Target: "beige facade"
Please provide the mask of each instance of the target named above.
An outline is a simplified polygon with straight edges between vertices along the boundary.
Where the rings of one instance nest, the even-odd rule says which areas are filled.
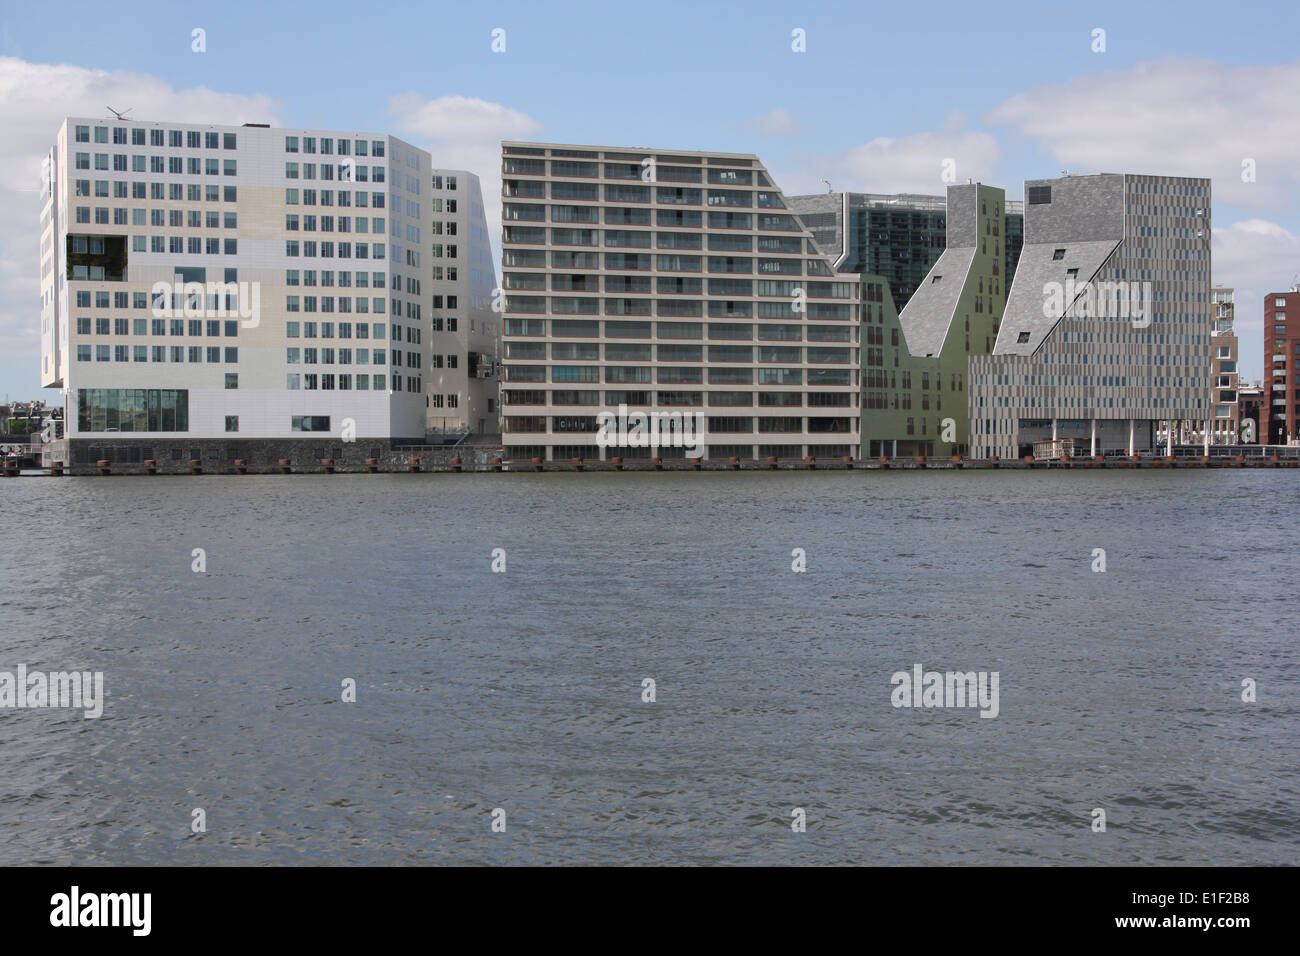
[[[685,456],[684,447],[610,443],[602,439],[601,417],[610,414],[688,416],[700,423],[700,457],[835,457],[858,454],[859,327],[857,277],[839,276],[754,155],[508,142],[503,144],[504,444],[509,457],[579,458]]]
[[[1212,376],[1210,401],[1213,414],[1211,436],[1211,444],[1236,444],[1240,442],[1239,374],[1239,341],[1235,332],[1234,289],[1214,286],[1211,290],[1211,350]]]

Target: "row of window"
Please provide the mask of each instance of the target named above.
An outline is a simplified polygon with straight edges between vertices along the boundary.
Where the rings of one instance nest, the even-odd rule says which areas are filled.
[[[554,335],[599,336],[599,321],[582,319],[506,318],[505,324],[506,335],[541,336],[546,335],[546,323],[551,322]],[[756,310],[754,303],[729,300],[710,300],[707,310],[709,317],[789,319],[797,315],[786,302],[758,302]],[[702,300],[663,299],[655,301],[655,314],[661,318],[703,318],[704,310]],[[805,304],[805,315],[808,319],[827,320],[848,320],[852,318],[852,306],[810,302]],[[650,315],[651,300],[625,299],[605,299],[606,315]],[[632,336],[641,334],[623,330],[650,326],[646,321],[616,321],[611,319],[604,322],[609,334]],[[562,308],[568,308],[573,299],[561,303]],[[588,307],[587,314],[595,314],[594,310]],[[534,311],[528,308],[513,311]],[[571,328],[578,331],[558,331]]]
[[[657,187],[652,197],[660,204],[720,207],[786,209],[786,205],[778,193],[766,191]],[[546,220],[546,209],[550,208],[552,221],[596,221],[600,208],[506,202],[502,211],[506,219],[541,221]],[[604,191],[604,201],[611,202],[651,203],[652,194],[649,186],[606,185]],[[552,183],[551,198],[599,201],[596,185]],[[541,182],[520,181],[506,184],[505,193],[507,199],[532,198],[544,199]],[[605,208],[606,222],[626,221],[628,217],[648,219],[648,209]]]
[[[285,256],[290,257],[319,258],[348,258],[382,260],[387,256],[385,243],[359,243],[309,240],[285,240]],[[394,247],[395,262],[398,249]]]
[[[659,163],[648,158],[634,162],[603,163],[604,178],[622,180],[642,180],[695,183],[702,183],[704,174],[700,167],[674,164],[694,163],[694,158],[673,157],[672,162]],[[743,169],[719,169],[710,167],[707,171],[707,182],[720,185],[759,186],[770,187],[771,183],[762,171]],[[600,178],[603,164],[591,161],[578,161],[570,159],[551,159],[550,164],[550,175],[558,177],[585,178]],[[508,156],[503,159],[503,173],[507,175],[547,176],[547,160]],[[729,159],[728,164],[743,165]]]
[[[655,247],[661,249],[702,250],[705,235],[709,251],[735,251],[752,252],[757,239],[757,251],[761,253],[787,255],[804,255],[804,240],[797,237],[775,236],[754,236],[728,233],[656,232],[636,234],[646,236],[655,235]],[[600,269],[600,252],[552,251],[549,258],[552,268],[570,270]],[[503,251],[503,263],[505,267],[526,268],[546,268],[548,256],[545,250],[509,248]],[[810,274],[819,273],[824,264],[820,259],[808,261]],[[786,260],[772,259],[764,261],[781,262]],[[810,246],[806,252],[815,252]]]
[[[333,181],[344,183],[386,183],[386,167],[358,165],[349,160],[337,165],[326,164],[287,162],[285,166],[285,178],[290,179]]]
[[[654,370],[654,381],[665,384],[704,384],[706,367],[700,365],[665,365]],[[601,382],[601,367],[597,365],[552,365],[550,380],[556,382],[574,381]],[[651,380],[651,368],[604,365],[604,381],[647,382]],[[506,365],[506,381],[546,382],[546,365]],[[708,367],[708,381],[749,381],[748,373],[741,373],[740,379],[731,375],[735,369]],[[844,354],[808,357],[809,364],[851,364],[847,349]],[[800,355],[777,354],[780,350],[771,350],[772,354],[764,356],[762,349],[760,363],[791,362],[804,362]],[[753,356],[736,356],[714,359],[710,354],[710,362],[753,364]],[[649,356],[629,356],[628,362],[649,362]],[[793,369],[778,369],[782,374]],[[703,362],[698,357],[694,362]]]
[[[864,371],[863,383],[865,388],[899,388],[898,371],[888,372],[881,370],[868,369]],[[964,391],[964,375],[950,372],[949,387],[952,392]],[[913,387],[912,371],[908,370],[901,370],[902,389],[909,390]],[[920,388],[925,391],[930,389],[932,380],[930,371],[922,371],[919,376]],[[943,391],[943,375],[936,371],[933,377],[934,390]]]
[[[712,433],[804,433],[856,432],[856,421],[849,417],[763,417],[707,416],[707,430]],[[505,416],[502,429],[508,433],[583,432],[593,433],[602,430],[597,416]]]
[[[126,198],[176,202],[184,201],[193,202],[237,202],[238,187],[229,185],[168,183],[139,181],[113,180],[108,181],[94,180],[94,196],[108,197],[108,193],[101,191],[101,184],[111,184],[112,198]],[[91,196],[92,180],[78,179],[74,181],[74,194],[78,197]]]
[[[748,213],[708,212],[707,229],[720,229],[779,231],[800,232],[801,228],[792,216],[780,215],[753,215]],[[600,245],[600,230],[551,227],[548,231],[553,245]],[[701,212],[660,210],[656,214],[656,225],[683,228],[705,228],[705,221]],[[538,245],[547,243],[548,227],[511,225],[504,225],[504,238],[506,242]]]
[[[604,360],[609,361],[648,361],[671,362],[753,362],[754,346],[714,345],[705,346],[678,344],[652,346],[648,344],[612,343],[603,346]],[[553,343],[550,357],[555,360],[601,361],[602,346],[595,343]],[[802,346],[758,346],[759,363],[803,363],[805,350]],[[807,347],[807,362],[813,364],[844,363],[852,360],[849,348]],[[525,343],[540,346],[536,350],[530,349],[524,354],[510,346],[523,343],[507,343],[507,360],[531,359],[546,360],[542,343]]]
[[[803,275],[803,265],[800,259],[757,259],[757,271],[754,258],[738,256],[708,256],[707,272],[752,275],[756,271],[760,274]],[[557,291],[600,291],[600,276],[595,274],[551,273],[550,289]],[[656,256],[656,270],[662,272],[705,272],[705,258],[701,256],[660,254]],[[504,288],[508,290],[547,290],[547,275],[543,273],[525,273],[505,272]],[[650,277],[607,276],[603,277],[605,291],[642,292],[651,292]],[[690,278],[675,279],[660,278],[657,288],[662,293],[686,293],[701,294],[703,287],[700,279]],[[606,253],[607,267],[618,269],[639,268],[626,266],[626,257]],[[809,275],[831,275],[820,261],[808,260]],[[599,268],[598,264],[586,268]]]
[[[601,338],[601,323],[593,319],[506,319],[506,336],[536,337],[545,336],[547,322],[555,338]],[[651,338],[649,321],[605,319],[604,334],[611,338]],[[655,324],[657,338],[701,338],[702,323],[682,323],[660,318]],[[753,338],[755,325],[748,323],[708,323],[708,338]],[[798,341],[802,324],[758,323],[758,338]],[[737,317],[753,319],[750,302],[728,302],[717,300],[708,304],[710,317]],[[660,316],[702,316],[698,302],[679,302],[669,299],[658,303]],[[850,306],[822,306],[809,302],[806,314],[809,319],[849,319]],[[789,308],[780,302],[758,302],[758,319],[790,319]],[[808,326],[819,330],[808,334],[810,339],[816,334],[822,341],[834,342],[849,341],[842,332],[832,332],[831,326]],[[607,299],[606,302],[633,303],[635,299]],[[693,306],[692,311],[681,310],[676,306]],[[627,315],[627,311],[617,310],[618,315]]]
[[[214,131],[192,131],[115,127],[110,130],[113,145],[128,145],[128,134],[130,140],[129,145],[180,148],[198,148],[235,150],[237,146],[237,134],[232,132],[218,133]],[[78,143],[90,143],[92,130],[89,125],[74,125],[74,141]],[[94,126],[93,131],[93,143],[109,144],[110,128],[106,126]],[[146,131],[149,140],[146,145]]]
[[[95,335],[142,336],[146,335],[161,336],[165,335],[178,336],[186,335],[215,337],[223,335],[233,337],[238,335],[239,320],[163,318],[120,318],[94,317],[93,322]],[[92,317],[76,317],[75,324],[76,332],[80,335],[90,335],[92,328]]]
[[[1020,396],[994,396],[986,400],[985,396],[977,395],[974,403],[980,407],[1035,409],[1067,408],[1076,409],[1103,408],[1130,408],[1127,396],[1103,396],[1089,395],[1052,397],[1028,394]],[[1157,395],[1144,398],[1135,398],[1132,408],[1148,410],[1202,408],[1207,404],[1203,397],[1173,397],[1166,395]],[[1162,381],[1158,384],[1167,387],[1183,387],[1184,382]]]
[[[754,340],[756,328],[758,340],[775,341],[804,341],[833,342],[854,342],[852,326],[838,326],[762,323],[712,323],[707,323],[707,339]],[[611,338],[705,339],[706,324],[698,322],[656,322],[653,334],[650,322],[609,320],[605,322],[604,336]],[[599,338],[599,331],[592,322],[553,320],[554,335]],[[545,358],[546,342],[506,342],[506,358]],[[557,357],[560,349],[598,348],[597,344],[557,343],[551,345],[553,357]],[[523,323],[539,320],[507,320]],[[607,351],[617,346],[606,345]]]
[[[754,368],[746,366],[715,366],[706,368],[708,378],[702,379],[699,368],[680,367],[604,366],[549,366],[549,380],[547,366],[506,365],[505,380],[512,383],[574,383],[649,384],[653,381],[665,384],[703,384],[706,379],[709,384],[755,384],[755,372],[758,385],[802,385],[807,378],[807,385],[853,385],[853,369]]]
[[[238,239],[213,237],[155,236],[131,235],[131,251],[174,254],[209,255],[238,255]],[[103,265],[74,264],[69,277],[75,280],[104,281],[110,277]],[[108,224],[97,217],[96,224]],[[77,223],[88,222],[79,216]],[[363,254],[357,258],[367,258]]]
[[[321,348],[313,347],[299,348],[290,346],[286,351],[286,364],[297,364],[384,365],[386,360],[386,351],[382,349]],[[419,367],[419,353],[408,353],[408,366]],[[393,350],[393,365],[401,365],[399,350]],[[409,360],[413,355],[415,362]]]
[[[285,275],[286,286],[333,287],[349,288],[354,285],[358,288],[383,288],[385,283],[384,272],[369,273],[360,271],[354,273],[346,270],[307,270],[287,269]],[[435,307],[441,307],[440,301]],[[417,287],[413,292],[418,293]]]
[[[805,401],[808,407],[850,407],[856,404],[856,394],[849,392],[815,392],[691,391],[607,390],[603,392],[605,404],[612,408],[622,405],[648,407],[654,398],[655,404],[665,407],[688,405],[718,407],[804,407]],[[569,406],[600,405],[602,392],[598,390],[545,390],[505,389],[502,403],[514,406],[543,405]]]
[[[385,157],[385,140],[350,139],[343,138],[285,135],[285,152],[315,154],[319,150],[320,154],[327,155],[335,154],[335,148],[337,144],[337,155],[343,156],[352,155],[363,157],[369,155],[376,157]]]
[[[384,390],[386,383],[394,393],[403,391],[403,380],[407,392],[415,393],[423,391],[421,376],[403,376],[395,374],[388,377],[381,373],[372,375],[347,373],[287,373],[286,378],[286,390]],[[329,430],[327,425],[325,429],[295,429],[298,430]]]
[[[381,297],[318,296],[312,295],[306,296],[288,295],[286,299],[286,311],[291,313],[304,312],[310,313],[319,312],[327,313],[336,312],[344,314],[355,312],[362,314],[366,313],[385,314],[385,299]],[[395,307],[392,314],[400,314]],[[401,304],[394,300],[394,305]],[[419,318],[417,314],[411,318]]]
[[[337,222],[337,232],[344,233],[354,232],[364,234],[370,232],[383,236],[385,229],[385,221],[383,217],[357,217],[325,215],[310,215],[285,214],[285,231],[316,231],[333,232]]]
[[[214,229],[220,228],[233,229],[238,228],[238,214],[231,211],[224,212],[196,210],[131,208],[130,213],[130,224],[136,226],[205,228]],[[113,213],[115,224],[127,224],[127,208],[115,207]],[[90,207],[76,206],[79,219],[87,214]],[[96,215],[107,215],[107,207],[95,207]]]
[[[147,156],[139,155],[74,152],[74,169],[126,172],[147,172],[158,174],[199,176],[204,175],[218,176],[237,176],[237,161],[233,159],[220,160],[216,158]]]
[[[911,393],[892,394],[881,391],[868,390],[863,392],[862,399],[862,407],[869,409],[896,409],[910,410],[913,406],[913,397]],[[921,409],[929,411],[931,407],[931,399],[929,394],[921,394]],[[938,394],[935,398],[935,410],[942,410],[942,396]]]
[[[95,345],[93,354],[95,362],[160,362],[219,363],[234,364],[238,362],[238,347],[199,346]],[[92,358],[92,345],[76,345],[76,359],[80,362],[90,362]]]
[[[78,416],[78,429],[85,432],[179,432],[188,430],[188,389],[117,389],[93,388],[77,390]]]
[[[374,197],[381,197],[386,194],[361,191],[336,190],[326,189],[320,190],[310,189],[285,188],[285,205],[334,206],[345,208],[355,207],[368,208],[373,199],[376,208],[385,206],[382,198],[374,201]],[[412,218],[420,218],[418,214],[418,204],[415,204],[415,215],[407,214]],[[382,232],[382,228],[374,230]]]
[[[834,444],[824,440],[805,444],[708,444],[703,457],[715,461],[725,461],[733,457],[740,459],[803,459],[806,450],[825,460],[858,455],[860,446],[855,439],[852,444]],[[535,445],[512,443],[509,450],[512,457],[523,459],[535,457],[557,461],[567,461],[573,458],[596,460],[601,457],[602,450],[596,443],[578,444]],[[646,447],[623,447],[611,446],[604,450],[607,456],[634,460],[653,458],[686,460],[688,448],[661,447],[654,449]]]
[[[306,338],[334,338],[336,333],[338,338],[345,339],[352,338],[354,330],[356,339],[372,338],[380,341],[385,338],[386,323],[342,322],[288,321],[286,325],[286,336],[292,338]],[[393,329],[393,340],[400,340],[401,327],[395,325]],[[408,337],[411,332],[415,333],[414,339],[418,341],[419,329],[408,330]]]
[[[151,308],[149,293],[141,291],[131,292],[119,292],[76,290],[75,301],[77,308],[92,308],[92,296],[95,309],[110,309],[110,294],[113,308],[124,309],[130,307],[136,309]],[[237,283],[237,269],[227,268],[224,272],[224,283]],[[166,302],[160,297],[155,297],[153,307],[162,307]],[[215,296],[208,296],[209,308],[216,308]],[[382,285],[383,273],[376,273],[377,284]]]
[[[795,300],[797,296],[808,297],[851,299],[853,295],[851,283],[800,282],[788,280],[759,280],[739,279],[708,278],[703,286],[698,284],[700,280],[680,279],[661,279],[656,286],[659,295],[684,294],[747,297],[757,295]],[[506,312],[543,313],[548,311],[557,312],[599,314],[601,300],[596,297],[525,295],[514,293],[506,296]],[[627,308],[640,308],[643,314],[649,314],[651,299],[636,300],[607,300],[606,312]],[[649,271],[649,262],[639,264],[631,260],[636,257],[624,257],[621,265],[612,264],[607,267]],[[783,316],[788,317],[800,311],[797,306],[805,303],[801,299],[784,303]],[[610,301],[615,304],[613,309],[609,308]],[[575,291],[598,291],[580,289]]]

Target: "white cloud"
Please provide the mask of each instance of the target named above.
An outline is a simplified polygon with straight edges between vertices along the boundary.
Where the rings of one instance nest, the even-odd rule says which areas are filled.
[[[477,98],[448,95],[431,100],[417,93],[411,92],[390,98],[389,110],[398,117],[394,127],[402,133],[421,136],[425,141],[451,143],[479,143],[524,137],[540,129],[539,123],[517,110]]]
[[[743,132],[755,132],[763,136],[775,138],[791,136],[799,132],[802,127],[797,117],[788,110],[778,107],[769,112],[740,124],[736,128]]]
[[[1239,66],[1186,56],[1142,63],[1123,71],[1077,76],[1065,82],[1022,92],[990,110],[984,119],[991,124],[1009,127],[1042,143],[1063,167],[1075,172],[1125,172],[1212,177],[1216,203],[1228,202],[1255,208],[1292,207],[1292,193],[1300,183],[1300,113],[1295,106],[1300,97],[1300,63],[1270,66]],[[1255,160],[1257,182],[1242,183],[1242,162],[1247,158]]]
[[[950,182],[962,183],[969,180],[992,183],[1000,155],[996,139],[987,133],[969,128],[960,114],[952,114],[937,130],[898,137],[879,137],[841,153],[804,155],[793,170],[776,173],[781,188],[787,195],[824,191],[824,180],[830,180],[833,190],[889,193],[908,192],[943,196]],[[943,178],[950,171],[950,181]]]
[[[153,76],[122,71],[91,70],[69,65],[31,63],[15,57],[0,56],[0,127],[6,132],[0,139],[0,355],[17,361],[5,365],[7,391],[25,397],[41,397],[37,394],[39,341],[39,215],[38,182],[41,161],[52,144],[59,124],[66,115],[109,116],[106,106],[130,111],[130,118],[163,120],[183,116],[188,121],[237,125],[247,122],[278,122],[275,102],[267,96],[227,94],[200,87],[179,91]]]
[[[463,169],[478,173],[481,179],[487,224],[498,263],[501,214],[501,140],[533,138],[541,128],[540,123],[523,113],[500,104],[476,98],[452,95],[430,99],[412,92],[390,98],[389,111],[394,117],[393,126],[395,133],[430,151],[436,167]]]

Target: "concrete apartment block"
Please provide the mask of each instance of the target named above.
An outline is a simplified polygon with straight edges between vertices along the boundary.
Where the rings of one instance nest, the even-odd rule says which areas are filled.
[[[508,142],[503,144],[503,284],[505,292],[504,445],[509,458],[683,457],[683,447],[612,444],[601,439],[600,420],[605,413],[691,415],[704,430],[701,458],[834,457],[858,453],[858,283],[838,275],[755,155]]]

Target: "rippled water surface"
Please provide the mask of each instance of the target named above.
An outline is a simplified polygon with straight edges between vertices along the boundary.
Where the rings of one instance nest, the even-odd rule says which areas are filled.
[[[108,699],[98,721],[69,710],[0,710],[0,863],[525,863],[1077,863],[1295,863],[1300,842],[1300,720],[1294,563],[1300,483],[1295,471],[1198,472],[513,474],[20,479],[0,481],[5,546],[0,553],[0,669],[102,670]],[[890,676],[919,663],[927,669],[998,671],[1000,716],[982,720],[974,709],[894,709]],[[1242,679],[1258,681],[1258,703],[1241,702]],[[791,832],[792,808],[805,808],[807,833]],[[1092,809],[1106,809],[1107,832],[1091,832]],[[792,573],[792,549],[805,549],[808,572]],[[205,809],[207,833],[191,833],[193,809]],[[357,702],[341,702],[343,679],[356,679]],[[191,571],[193,548],[205,549],[207,573]],[[505,549],[506,573],[491,573],[493,549]],[[492,833],[491,812],[506,810],[506,833]],[[1092,572],[1094,548],[1106,549],[1106,573]],[[656,681],[657,701],[642,702],[642,679]]]

